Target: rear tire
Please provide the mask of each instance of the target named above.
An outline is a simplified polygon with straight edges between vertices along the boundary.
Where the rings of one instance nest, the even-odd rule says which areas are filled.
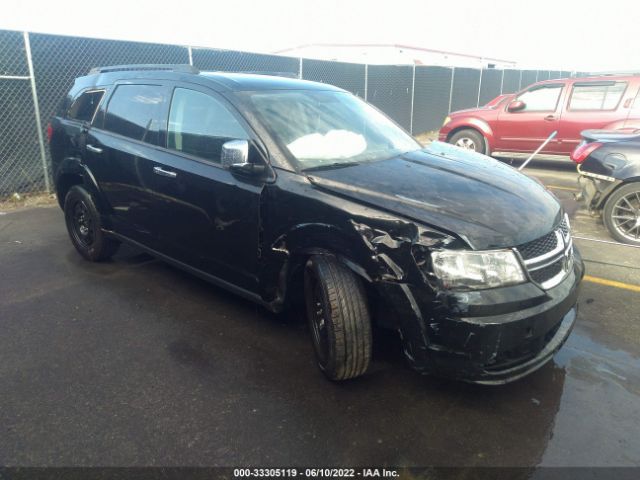
[[[622,186],[617,189],[610,195],[605,204],[603,211],[603,220],[611,236],[616,240],[622,243],[640,246],[640,182],[634,182]]]
[[[474,151],[478,153],[485,154],[487,151],[485,138],[478,131],[471,129],[464,129],[455,133],[448,139],[448,143],[452,144],[461,148]]]
[[[119,247],[120,243],[114,239],[108,238],[102,230],[101,218],[90,193],[79,185],[74,185],[65,196],[64,207],[65,221],[70,238],[75,248],[85,259],[96,262],[108,259],[116,252]]]
[[[324,255],[315,255],[308,260],[305,270],[305,300],[309,325],[319,367],[329,379],[338,381],[354,378],[364,374],[370,363],[372,343],[371,321],[365,291],[361,281],[354,273],[332,256]]]

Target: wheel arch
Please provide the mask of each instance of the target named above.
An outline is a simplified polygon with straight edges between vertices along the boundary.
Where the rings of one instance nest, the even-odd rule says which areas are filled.
[[[596,209],[600,210],[603,209],[606,203],[612,195],[616,192],[621,188],[627,185],[634,183],[640,183],[640,176],[633,176],[635,177],[630,177],[623,180],[618,183],[599,200]]]
[[[334,258],[354,273],[364,281],[366,285],[372,285],[373,281],[371,277],[364,268],[360,264],[348,257],[329,248],[323,247],[314,247],[297,251],[291,254],[291,262],[288,267],[291,271],[292,278],[302,273],[307,262],[310,257],[319,255],[324,256],[330,256]]]
[[[60,207],[64,209],[64,203],[66,196],[68,192],[73,186],[78,185],[84,185],[84,180],[81,174],[77,173],[65,173],[60,175],[55,184],[56,194],[57,200]]]
[[[494,140],[494,134],[489,124],[482,120],[473,118],[474,119],[468,119],[463,123],[459,123],[452,126],[451,131],[447,133],[446,141],[449,142],[452,136],[463,130],[473,130],[480,134],[483,138],[485,143],[485,148],[487,151],[487,155],[493,150]]]
[[[101,194],[100,189],[94,176],[88,167],[78,158],[72,157],[68,157],[62,161],[56,173],[54,183],[58,204],[64,209],[64,201],[69,189],[75,185],[82,185],[92,196],[99,212],[103,215],[108,211],[106,205]]]
[[[290,304],[299,295],[302,284],[301,280],[305,266],[309,258],[314,255],[332,256],[352,271],[363,280],[367,290],[372,283],[372,278],[362,259],[356,257],[353,245],[354,240],[348,233],[333,225],[321,223],[310,223],[295,226],[286,233],[280,236],[272,243],[271,250],[272,258],[270,262],[273,267],[267,269],[266,284],[277,276],[277,291],[265,292],[266,296],[273,298],[272,303],[279,304],[278,310]]]
[[[54,186],[59,206],[63,209],[66,195],[71,187],[75,185],[80,185],[84,184],[83,172],[79,158],[69,157],[63,159],[55,173],[54,180]]]

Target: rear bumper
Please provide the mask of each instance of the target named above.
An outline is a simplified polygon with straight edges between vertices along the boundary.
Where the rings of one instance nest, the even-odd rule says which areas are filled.
[[[427,373],[483,384],[503,384],[519,379],[542,367],[565,342],[576,321],[579,286],[585,271],[582,260],[576,249],[574,268],[560,284],[546,292],[532,284],[527,284],[485,291],[426,296],[417,288],[405,288],[407,306],[396,301],[396,310],[404,313],[399,327],[403,340],[406,355],[415,369]]]
[[[584,172],[578,169],[580,175],[578,179],[578,184],[580,192],[579,197],[585,204],[589,211],[593,211],[600,210],[603,206],[606,200],[613,190],[615,190],[622,182],[616,179],[599,175],[595,175],[588,172]]]

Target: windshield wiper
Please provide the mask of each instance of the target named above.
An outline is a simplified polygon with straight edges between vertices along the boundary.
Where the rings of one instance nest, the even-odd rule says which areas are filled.
[[[302,172],[317,171],[335,169],[342,168],[359,165],[359,162],[335,162],[333,163],[325,164],[301,169]]]

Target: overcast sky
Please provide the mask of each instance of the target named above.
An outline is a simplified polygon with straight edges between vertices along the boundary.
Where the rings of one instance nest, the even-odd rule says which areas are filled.
[[[2,0],[0,28],[96,37],[160,42],[264,52],[269,52],[308,43],[379,43],[402,44],[514,60],[522,66],[555,69],[596,71],[611,70],[640,71],[640,0],[618,0],[614,2],[563,0],[509,1],[455,0],[443,1],[385,0],[355,1],[341,0],[267,0],[259,1],[237,0],[111,0],[97,3],[72,0]]]

